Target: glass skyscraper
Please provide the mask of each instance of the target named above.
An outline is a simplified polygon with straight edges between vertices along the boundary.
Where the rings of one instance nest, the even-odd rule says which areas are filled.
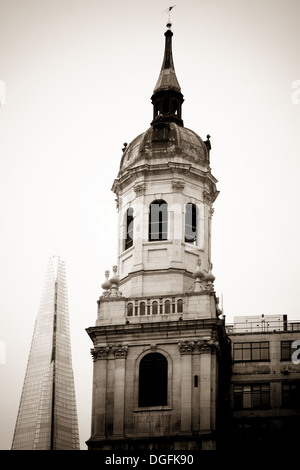
[[[12,445],[12,450],[79,450],[79,436],[73,372],[72,366],[67,289],[65,266],[64,262],[58,257],[49,258],[40,305],[35,325],[27,366],[19,408]]]

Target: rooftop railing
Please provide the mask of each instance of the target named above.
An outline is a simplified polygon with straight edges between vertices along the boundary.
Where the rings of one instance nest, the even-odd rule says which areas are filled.
[[[276,332],[287,332],[300,331],[300,321],[291,322],[287,322],[283,320],[274,321],[263,320],[259,322],[255,321],[247,321],[239,323],[229,324],[225,325],[226,330],[228,334],[249,333],[253,333]]]

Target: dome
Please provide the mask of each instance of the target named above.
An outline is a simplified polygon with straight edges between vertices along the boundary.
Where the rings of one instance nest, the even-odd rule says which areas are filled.
[[[119,177],[125,171],[148,163],[167,163],[171,162],[184,163],[191,163],[195,166],[206,167],[209,163],[209,146],[193,131],[189,129],[172,122],[166,123],[162,122],[161,126],[159,125],[152,126],[147,130],[135,138],[124,150],[120,165]]]

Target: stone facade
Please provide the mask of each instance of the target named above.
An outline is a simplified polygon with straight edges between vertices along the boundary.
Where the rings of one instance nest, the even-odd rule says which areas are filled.
[[[92,427],[92,435],[88,443],[89,448],[102,450],[175,449],[214,449],[216,445],[217,403],[226,407],[224,391],[228,374],[223,365],[228,353],[228,344],[222,320],[215,319],[166,321],[117,325],[89,328],[88,332],[94,344],[92,351],[94,368]],[[162,354],[168,360],[168,393],[166,405],[142,407],[138,404],[139,372],[139,365],[142,358],[154,352]]]
[[[113,185],[119,215],[118,232],[118,265],[113,267],[113,275],[106,271],[98,306],[96,325],[86,329],[94,345],[91,351],[94,364],[92,422],[91,436],[87,443],[89,449],[109,450],[142,449],[215,449],[227,404],[227,392],[230,373],[230,346],[214,289],[211,258],[211,224],[214,202],[218,194],[216,186],[217,181],[211,173],[209,135],[206,143],[194,132],[184,127],[181,114],[183,99],[174,69],[171,45],[172,32],[167,30],[165,55],[161,72],[152,99],[154,108],[152,126],[129,144],[124,145],[118,176]],[[155,203],[157,211],[157,219],[153,219]]]

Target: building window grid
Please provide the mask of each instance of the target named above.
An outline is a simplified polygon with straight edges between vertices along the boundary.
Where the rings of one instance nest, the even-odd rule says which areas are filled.
[[[299,409],[300,407],[300,402],[299,398],[300,394],[300,381],[295,381],[293,382],[283,382],[282,385],[282,408],[291,409]]]
[[[265,409],[270,407],[270,385],[265,383],[263,384],[256,384],[234,385],[233,395],[234,403],[234,410],[249,409]]]
[[[233,343],[233,358],[234,362],[258,361],[269,361],[269,342],[248,342],[246,343]]]
[[[296,349],[292,348],[292,343],[293,345],[294,340],[283,340],[285,341],[281,341],[281,361],[291,361],[292,355],[295,350]]]

